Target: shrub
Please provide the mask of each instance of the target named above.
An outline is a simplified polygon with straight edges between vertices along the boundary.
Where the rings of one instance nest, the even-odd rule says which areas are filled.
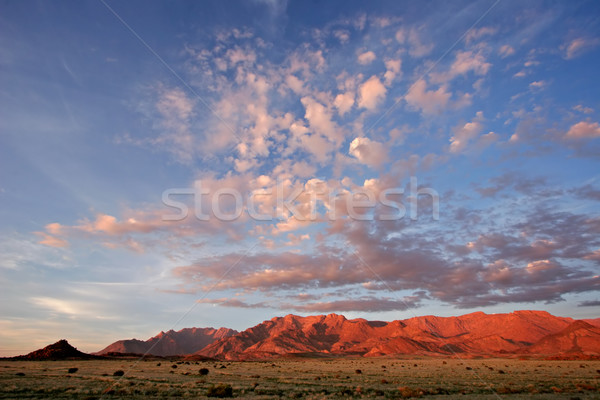
[[[358,369],[356,369],[355,372],[357,374],[362,374],[362,370]]]
[[[78,368],[74,367],[73,368],[69,368],[68,371],[69,374],[74,373],[76,373],[78,370]]]
[[[230,384],[220,384],[218,385],[209,387],[207,391],[207,396],[210,397],[216,397],[220,398],[233,397],[233,390]]]
[[[122,376],[124,375],[124,371],[122,370],[118,370],[114,372],[113,375],[114,376]]]
[[[424,391],[420,389],[415,389],[406,386],[398,388],[400,396],[400,397],[404,398],[421,397],[424,395]]]
[[[207,368],[202,368],[199,370],[199,374],[202,375],[208,375],[209,371]]]

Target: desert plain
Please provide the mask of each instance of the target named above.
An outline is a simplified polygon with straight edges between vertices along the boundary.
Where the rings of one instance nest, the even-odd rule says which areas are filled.
[[[304,358],[299,357],[259,361],[230,362],[212,361],[187,361],[175,359],[144,359],[29,361],[0,361],[0,399],[48,398],[61,399],[129,399],[230,397],[263,399],[274,398],[415,398],[438,399],[585,399],[600,398],[600,361],[593,360],[479,359],[417,358]],[[121,377],[117,371],[124,371]]]

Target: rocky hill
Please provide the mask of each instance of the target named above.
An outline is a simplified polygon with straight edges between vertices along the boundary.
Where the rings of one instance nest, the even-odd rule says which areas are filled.
[[[120,353],[125,353],[148,354],[158,356],[166,356],[185,355],[197,352],[212,343],[218,340],[229,337],[238,333],[237,331],[231,329],[223,328],[216,329],[212,328],[186,328],[179,331],[170,330],[167,332],[161,332],[157,335],[145,341],[134,339],[120,340],[111,344],[105,348],[94,354],[101,355]]]

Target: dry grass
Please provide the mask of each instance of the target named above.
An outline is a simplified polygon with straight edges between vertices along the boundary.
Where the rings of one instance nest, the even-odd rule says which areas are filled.
[[[62,398],[105,399],[128,398],[136,399],[184,397],[206,398],[207,393],[214,394],[215,388],[231,386],[233,398],[270,398],[279,397],[315,399],[320,398],[364,397],[385,398],[496,399],[500,398],[579,399],[600,398],[600,361],[553,361],[486,359],[473,360],[401,359],[383,359],[281,360],[262,362],[187,362],[157,364],[156,360],[140,362],[132,368],[133,360],[46,361],[42,362],[0,361],[0,398]],[[123,377],[112,375],[118,370],[127,371]],[[201,375],[200,368],[208,368],[209,374]],[[75,374],[68,374],[69,368],[79,368]]]

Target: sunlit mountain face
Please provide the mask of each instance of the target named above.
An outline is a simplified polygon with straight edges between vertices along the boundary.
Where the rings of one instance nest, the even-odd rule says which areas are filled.
[[[117,2],[106,0],[67,3],[27,1],[0,3],[0,298],[0,356],[23,354],[67,336],[83,352],[97,351],[118,338],[148,338],[161,331],[223,326],[240,331],[280,315],[342,314],[348,319],[395,321],[426,315],[455,316],[482,310],[489,314],[533,308],[571,319],[597,319],[600,302],[600,182],[600,79],[600,5],[592,0],[560,3],[499,1],[365,2]],[[540,344],[540,349],[566,345],[561,337]]]

